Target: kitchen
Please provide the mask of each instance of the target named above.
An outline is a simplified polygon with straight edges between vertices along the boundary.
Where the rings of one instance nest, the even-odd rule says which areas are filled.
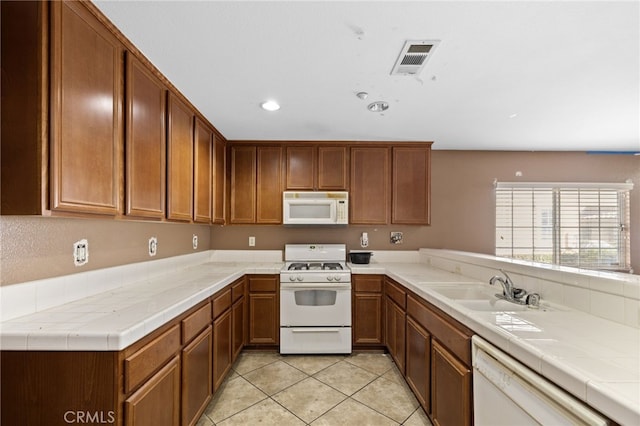
[[[30,185],[29,181],[16,182],[8,172],[18,173],[3,161],[2,276],[2,286],[141,262],[215,250],[283,250],[285,244],[314,242],[347,244],[349,249],[360,249],[361,233],[368,232],[370,250],[413,251],[423,247],[444,248],[490,254],[494,253],[495,227],[494,220],[493,181],[515,181],[519,171],[525,181],[588,181],[623,182],[630,178],[636,184],[640,180],[637,156],[625,154],[593,154],[584,151],[637,151],[637,95],[634,108],[621,107],[636,121],[631,120],[632,134],[631,142],[616,144],[609,129],[598,145],[582,145],[556,152],[554,144],[542,145],[544,138],[537,139],[535,153],[532,146],[516,150],[509,149],[510,144],[494,145],[489,152],[479,144],[473,149],[452,145],[447,149],[445,134],[417,140],[435,140],[431,154],[430,187],[431,226],[419,226],[396,224],[350,225],[345,228],[293,228],[276,225],[228,225],[188,223],[105,219],[87,215],[81,218],[65,217],[43,217],[39,214],[27,216],[17,213],[9,215],[5,203],[7,189],[19,184]],[[82,239],[88,240],[90,257],[86,265],[78,267],[72,263],[72,243]],[[224,115],[211,111],[211,122],[229,139],[264,139],[259,135],[248,132],[230,137],[217,117]],[[631,265],[640,265],[640,235],[631,233]],[[640,208],[635,190],[631,191],[631,224],[639,223]],[[258,107],[242,120],[251,123],[262,123],[267,119]],[[404,232],[403,245],[392,245],[389,241],[389,232]],[[157,238],[157,256],[152,258],[148,253],[149,238],[153,236]],[[364,35],[353,35],[354,42],[367,41],[368,30],[364,28]],[[350,92],[349,102],[358,102],[358,109],[367,106]],[[268,122],[263,132],[266,139],[277,140],[286,138],[267,134]],[[435,55],[446,52],[445,40],[436,48]],[[384,117],[389,119],[397,105],[392,104]],[[9,120],[10,108],[3,108],[3,120]],[[305,139],[325,139],[325,133],[318,131],[318,136]],[[25,198],[35,192],[31,190],[20,192]],[[194,250],[193,235],[198,236],[198,245]],[[438,63],[434,55],[427,68]],[[443,71],[436,80],[442,81],[447,76]],[[12,158],[6,152],[3,144],[3,159]],[[254,237],[255,246],[249,247],[249,237]],[[371,129],[383,127],[378,123],[373,123]],[[621,82],[608,78],[610,84]],[[523,118],[523,113],[510,121]],[[476,129],[479,136],[485,129]],[[161,64],[152,61],[165,72]],[[637,71],[633,83],[637,86]],[[460,128],[450,123],[450,129]],[[370,140],[360,136],[353,139]]]

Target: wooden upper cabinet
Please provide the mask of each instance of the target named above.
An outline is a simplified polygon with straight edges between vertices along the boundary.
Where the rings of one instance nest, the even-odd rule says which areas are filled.
[[[163,218],[165,214],[166,174],[166,87],[156,76],[131,53],[126,54],[126,78],[127,82],[126,99],[126,172],[125,176],[126,194],[126,215],[153,218]]]
[[[230,152],[230,174],[230,223],[255,223],[256,213],[256,146],[232,146]]]
[[[168,105],[168,138],[167,161],[168,165],[167,172],[167,218],[172,220],[191,221],[192,217],[193,171],[193,157],[194,153],[193,132],[194,115],[193,111],[173,94],[169,92]]]
[[[257,147],[257,202],[256,223],[278,224],[282,222],[282,147]]]
[[[414,147],[393,147],[392,186],[392,223],[399,224],[428,225],[430,220],[430,146],[421,145]]]
[[[317,150],[315,146],[288,146],[286,149],[286,189],[291,190],[311,190],[315,189],[316,163],[316,154]]]
[[[121,212],[121,182],[123,158],[122,116],[123,94],[123,47],[114,35],[110,32],[79,2],[51,2],[51,50],[50,147],[50,177],[51,181],[50,208],[55,211],[83,212],[116,215]]]
[[[346,190],[348,186],[348,148],[344,146],[291,146],[286,148],[286,190]]]
[[[212,157],[212,151],[213,131],[203,122],[197,117],[195,121],[194,150],[194,205],[193,218],[194,222],[210,223],[212,216],[212,180],[213,176]]]
[[[390,196],[390,147],[352,147],[350,153],[351,157],[350,164],[350,224],[389,224]]]
[[[226,148],[225,141],[221,138],[214,134],[214,148],[213,171],[213,177],[212,200],[213,204],[212,209],[213,219],[213,223],[220,224],[225,224],[225,199],[226,189],[225,185],[226,177]]]

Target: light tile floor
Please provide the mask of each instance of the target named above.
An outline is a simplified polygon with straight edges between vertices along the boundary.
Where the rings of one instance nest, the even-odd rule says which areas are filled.
[[[432,425],[389,356],[381,353],[359,353],[348,356],[338,355],[281,355],[275,352],[245,352],[240,355],[228,377],[217,392],[199,422],[197,426],[226,425],[253,425],[257,424],[285,426],[290,425],[406,425],[411,426]]]

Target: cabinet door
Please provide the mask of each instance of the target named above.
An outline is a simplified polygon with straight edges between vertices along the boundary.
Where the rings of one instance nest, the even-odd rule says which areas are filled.
[[[282,223],[282,147],[257,147],[257,195],[256,193],[257,202],[256,223],[262,223],[277,224]]]
[[[171,426],[180,424],[180,357],[176,356],[165,366],[125,401],[125,422],[127,426]]]
[[[291,146],[286,148],[286,189],[291,190],[311,190],[315,189],[316,164],[316,146]]]
[[[279,335],[278,298],[276,293],[255,293],[249,295],[249,344],[260,345],[273,345],[279,343]]]
[[[232,307],[232,362],[235,360],[242,350],[245,343],[246,315],[246,300],[244,296],[236,301]]]
[[[389,148],[385,147],[351,147],[350,185],[350,224],[387,224],[389,220],[390,195]]]
[[[211,223],[211,215],[212,201],[211,197],[213,172],[212,171],[212,143],[213,133],[211,129],[197,117],[195,123],[194,148],[194,203],[193,220],[196,222],[207,223]]]
[[[396,364],[399,370],[404,374],[405,370],[405,336],[406,318],[405,311],[395,304],[391,299],[387,297],[386,302],[385,317],[386,315],[386,331],[387,345],[389,352]]]
[[[226,163],[226,147],[223,139],[214,134],[214,174],[213,178],[212,199],[214,204],[212,209],[213,213],[213,223],[220,224],[224,224],[225,220],[225,193],[226,189],[225,185],[226,177],[225,171]]]
[[[169,116],[168,121],[168,152],[167,156],[168,168],[167,172],[168,190],[167,200],[168,204],[167,219],[191,221],[192,217],[193,181],[193,131],[194,115],[190,108],[178,99],[174,94],[170,93],[168,105]]]
[[[383,289],[384,283],[384,276],[372,274],[362,275],[352,275],[352,341],[354,345],[369,346],[380,346],[385,344],[384,337],[384,319],[383,315],[384,301]]]
[[[231,148],[230,205],[230,223],[255,223],[256,213],[256,147],[246,146],[235,146]]]
[[[405,378],[420,403],[427,413],[431,413],[431,350],[430,341],[431,337],[429,333],[409,316],[407,316],[406,335],[406,365]]]
[[[443,345],[433,339],[432,344],[432,417],[434,424],[443,426],[470,425],[472,416],[471,371],[451,354]]]
[[[231,310],[227,310],[214,321],[213,330],[213,350],[214,354],[213,365],[213,379],[214,391],[219,388],[231,366],[232,319]]]
[[[347,190],[349,174],[348,152],[347,147],[322,147],[318,147],[317,189],[321,190]]]
[[[104,27],[80,2],[52,2],[51,41],[51,116],[50,131],[51,165],[50,170],[51,188],[50,201],[52,210],[95,213],[115,215],[121,212],[121,186],[123,147],[122,107],[123,103],[123,48],[115,36]]]
[[[126,215],[153,218],[163,218],[165,214],[166,150],[166,87],[150,70],[131,54],[127,52],[126,133]]]
[[[392,223],[401,224],[428,225],[430,221],[430,147],[393,147],[392,206]]]
[[[213,381],[212,367],[213,363],[212,350],[212,327],[210,326],[204,331],[182,350],[182,425],[195,425],[201,415],[204,411],[213,394]]]

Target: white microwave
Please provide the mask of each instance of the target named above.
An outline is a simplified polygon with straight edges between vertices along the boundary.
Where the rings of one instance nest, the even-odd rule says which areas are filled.
[[[344,191],[328,192],[308,191],[304,192],[294,191],[283,191],[283,224],[288,225],[344,225],[348,224],[348,192]]]

